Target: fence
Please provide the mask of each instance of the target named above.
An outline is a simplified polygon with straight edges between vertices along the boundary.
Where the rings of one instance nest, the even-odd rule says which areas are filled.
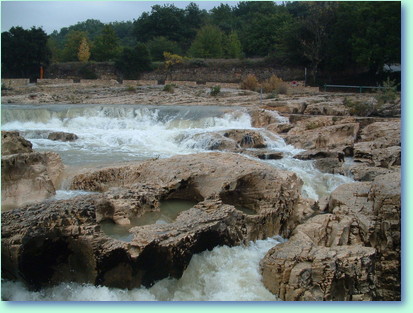
[[[358,89],[361,94],[363,91],[363,89],[386,89],[386,87],[374,86],[358,86],[340,85],[326,85],[326,84],[322,87],[324,87],[324,91],[327,91],[327,88],[349,88]]]

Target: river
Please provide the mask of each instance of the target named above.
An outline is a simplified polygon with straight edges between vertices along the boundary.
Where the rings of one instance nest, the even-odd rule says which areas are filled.
[[[256,129],[252,127],[250,116],[245,108],[223,107],[170,106],[68,105],[2,105],[2,130],[18,130],[23,137],[32,142],[34,151],[53,151],[60,154],[67,169],[76,168],[102,166],[122,162],[140,161],[152,158],[166,158],[177,155],[205,152],[213,143],[214,137],[210,133],[231,129],[253,129],[261,132],[269,149],[275,152],[284,152],[284,158],[280,160],[261,160],[275,167],[296,172],[304,182],[302,192],[303,196],[317,200],[321,197],[327,195],[341,184],[351,182],[350,178],[342,176],[323,173],[315,168],[312,161],[300,161],[292,157],[301,150],[286,144],[282,138],[263,129]],[[193,257],[182,278],[161,280],[149,288],[141,288],[126,290],[71,283],[65,283],[35,292],[28,290],[22,283],[2,280],[2,300],[95,300],[131,301],[136,300],[185,300],[268,301],[278,300],[262,285],[259,270],[259,262],[269,249],[283,240],[280,236],[257,241],[245,246],[231,247],[217,247],[210,251],[205,251]],[[63,142],[48,140],[48,133],[57,131],[74,133],[80,138],[73,142]],[[86,192],[67,190],[68,183],[64,181],[57,192],[56,199],[66,199]],[[288,123],[287,119],[274,112],[274,116],[281,123]],[[198,140],[194,140],[194,134],[199,134]]]

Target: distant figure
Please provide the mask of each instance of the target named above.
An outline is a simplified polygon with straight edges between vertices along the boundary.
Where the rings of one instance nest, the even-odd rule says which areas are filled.
[[[341,162],[345,162],[344,155],[344,153],[340,152],[338,152],[338,161]]]
[[[292,81],[291,83],[292,87],[296,87],[298,85],[296,81]]]

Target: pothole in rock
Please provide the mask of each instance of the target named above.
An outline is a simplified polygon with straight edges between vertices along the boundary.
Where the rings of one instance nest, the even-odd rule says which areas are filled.
[[[166,224],[173,223],[179,214],[184,211],[188,210],[198,203],[194,201],[182,200],[178,200],[175,199],[171,200],[165,200],[160,203],[159,211],[147,212],[141,216],[134,218],[130,218],[131,223],[128,225],[120,225],[116,224],[111,221],[107,220],[100,222],[101,229],[106,235],[115,239],[127,242],[131,242],[133,238],[133,234],[129,233],[129,229],[136,226],[141,226],[155,224]]]
[[[236,209],[242,212],[247,215],[257,215],[257,212],[254,210],[241,206],[235,206]]]

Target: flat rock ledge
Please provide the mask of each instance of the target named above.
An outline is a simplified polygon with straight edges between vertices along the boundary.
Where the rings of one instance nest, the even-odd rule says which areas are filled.
[[[396,301],[401,299],[400,219],[401,215],[400,174],[396,172],[376,177],[373,182],[359,182],[340,186],[331,195],[325,209],[325,214],[316,215],[297,227],[288,241],[273,247],[261,261],[261,267],[264,285],[281,299],[288,301],[320,301],[331,300],[346,301],[377,300]]]
[[[43,202],[2,213],[2,274],[4,278],[24,281],[34,289],[67,281],[123,288],[134,288],[142,285],[149,286],[159,279],[170,277],[179,278],[188,264],[193,254],[221,245],[236,245],[278,234],[287,237],[314,203],[300,198],[301,180],[293,173],[280,170],[237,154],[206,153],[145,162],[141,164],[103,170],[78,176],[72,184],[84,189],[105,191],[100,194],[83,196],[68,200]],[[114,239],[103,232],[100,222],[109,221],[121,225],[129,224],[130,219],[138,217],[146,212],[159,210],[159,202],[170,199],[192,200],[198,203],[190,209],[182,212],[173,223],[160,225],[156,224],[131,227],[129,231],[132,237],[130,242]],[[248,215],[236,208],[240,206],[253,210],[255,214]]]

